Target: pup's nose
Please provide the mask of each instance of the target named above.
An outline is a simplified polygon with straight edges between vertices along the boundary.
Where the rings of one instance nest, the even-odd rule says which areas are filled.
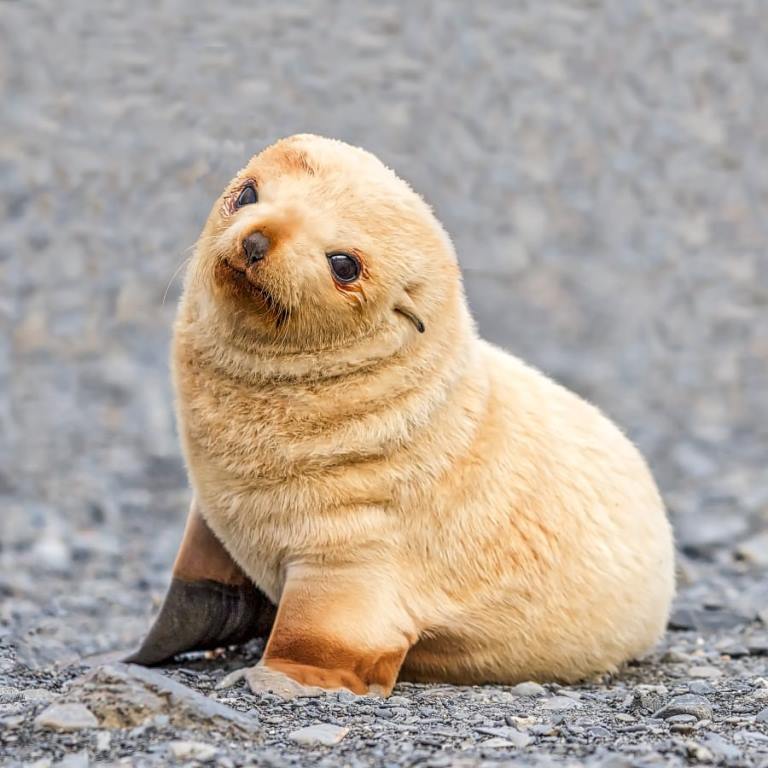
[[[247,264],[250,265],[264,258],[269,247],[270,243],[269,239],[261,232],[257,231],[252,233],[242,241]]]

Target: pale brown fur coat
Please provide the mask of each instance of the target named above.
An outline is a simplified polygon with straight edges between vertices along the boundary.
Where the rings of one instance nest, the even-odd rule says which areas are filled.
[[[651,648],[664,631],[673,591],[673,544],[664,507],[646,465],[634,446],[600,411],[509,354],[479,339],[468,310],[454,250],[446,233],[422,199],[372,155],[337,141],[302,134],[279,142],[253,158],[212,209],[189,270],[175,329],[173,364],[181,436],[197,507],[236,562],[280,609],[262,667],[305,685],[388,692],[396,678],[461,683],[573,680],[611,669]],[[364,270],[355,290],[334,284],[325,254],[337,250],[356,253]],[[270,238],[269,254],[243,276],[222,265],[225,260],[239,266],[242,238],[257,229]],[[234,211],[231,203],[247,178],[255,181],[260,201]],[[420,334],[407,313],[420,317],[427,330]]]

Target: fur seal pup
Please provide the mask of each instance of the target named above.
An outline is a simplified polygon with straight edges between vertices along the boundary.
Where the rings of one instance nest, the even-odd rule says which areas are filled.
[[[524,363],[479,338],[465,300],[457,259],[449,237],[422,198],[372,155],[338,141],[302,134],[279,141],[255,156],[228,186],[209,216],[188,271],[175,329],[172,359],[180,430],[194,496],[188,527],[174,570],[174,582],[156,625],[133,661],[155,664],[182,650],[230,642],[270,630],[262,661],[245,674],[252,688],[291,694],[338,688],[388,694],[398,679],[466,684],[579,679],[617,666],[649,649],[664,631],[674,587],[672,534],[659,493],[640,454],[620,430],[594,407]]]

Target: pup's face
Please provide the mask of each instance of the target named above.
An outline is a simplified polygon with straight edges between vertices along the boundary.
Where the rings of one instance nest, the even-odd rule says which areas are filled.
[[[336,141],[307,134],[281,140],[254,157],[229,185],[215,205],[199,241],[189,274],[188,291],[203,290],[221,318],[264,343],[309,349],[344,343],[399,324],[404,334],[423,332],[434,314],[459,287],[455,255],[447,235],[420,197],[368,152]]]

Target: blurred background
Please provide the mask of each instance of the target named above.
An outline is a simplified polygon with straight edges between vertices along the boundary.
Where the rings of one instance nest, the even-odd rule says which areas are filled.
[[[624,427],[648,457],[668,503],[682,550],[690,559],[768,561],[768,8],[760,0],[728,2],[493,1],[432,3],[324,1],[191,4],[182,0],[53,4],[0,1],[0,563],[8,617],[34,613],[41,578],[57,572],[79,580],[69,605],[96,616],[101,601],[128,615],[152,609],[145,593],[161,594],[186,510],[187,490],[172,414],[167,361],[170,330],[182,279],[176,275],[222,186],[256,152],[280,136],[308,130],[360,144],[380,156],[429,200],[455,240],[473,309],[483,334],[597,403]],[[46,584],[52,594],[69,588],[63,576]],[[54,657],[68,641],[59,625]],[[117,642],[114,637],[91,642],[91,651]]]

